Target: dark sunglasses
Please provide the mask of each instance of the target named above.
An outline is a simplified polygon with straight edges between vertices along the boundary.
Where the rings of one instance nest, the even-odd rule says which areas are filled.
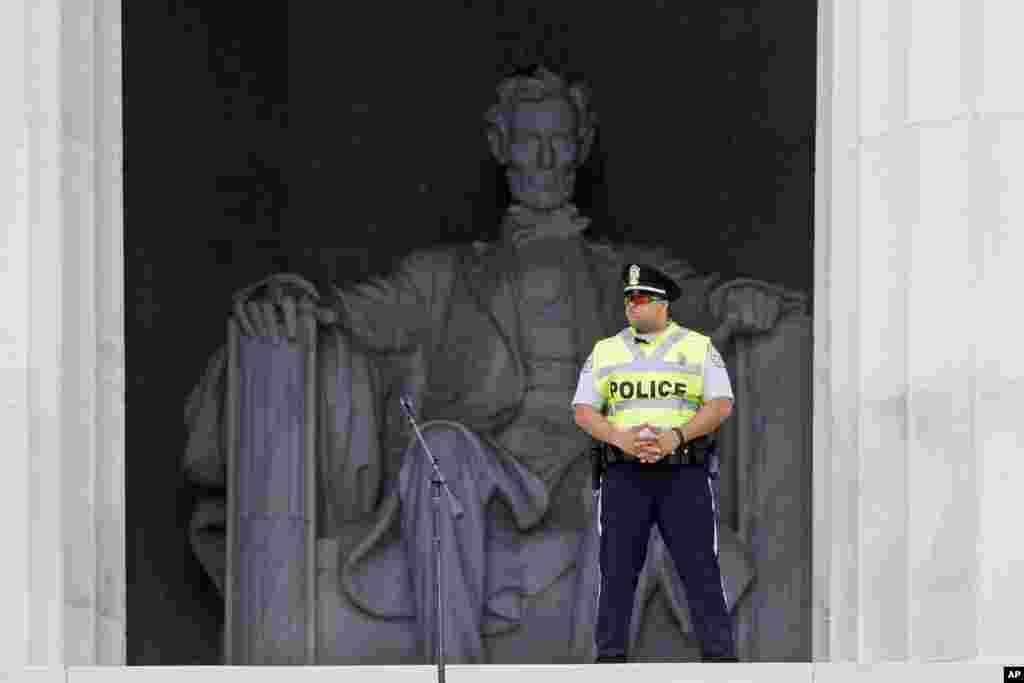
[[[640,305],[665,301],[665,299],[661,297],[651,294],[633,292],[625,296],[625,301],[634,305]]]

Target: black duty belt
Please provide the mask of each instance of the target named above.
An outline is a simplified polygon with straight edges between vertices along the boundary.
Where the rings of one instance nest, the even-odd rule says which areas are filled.
[[[682,447],[658,460],[656,464],[677,465],[705,465],[710,447],[706,444],[689,443]],[[606,444],[603,450],[604,464],[615,464],[640,460],[634,456],[629,455],[617,447]]]

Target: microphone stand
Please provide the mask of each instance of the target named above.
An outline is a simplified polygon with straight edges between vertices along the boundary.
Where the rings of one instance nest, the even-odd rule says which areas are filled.
[[[414,416],[410,401],[404,396],[400,396],[400,403],[414,431],[423,450],[431,462],[433,475],[431,479],[432,489],[433,535],[435,555],[435,586],[437,619],[435,642],[439,683],[445,683],[444,656],[444,614],[442,596],[442,555],[439,512],[442,485],[447,492],[452,516],[459,520],[464,514],[461,506],[451,491],[437,461],[427,445]]]

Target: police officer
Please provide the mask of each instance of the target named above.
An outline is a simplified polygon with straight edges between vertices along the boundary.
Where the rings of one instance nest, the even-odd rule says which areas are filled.
[[[623,271],[625,310],[629,325],[617,335],[597,341],[583,368],[573,402],[576,424],[603,444],[606,464],[598,504],[601,576],[596,637],[597,662],[624,662],[636,585],[645,560],[651,525],[656,523],[682,579],[703,661],[737,661],[731,619],[727,609],[718,557],[717,517],[707,462],[707,437],[732,413],[733,393],[723,360],[707,336],[682,327],[668,317],[669,302],[681,295],[677,283],[648,265],[630,264]]]

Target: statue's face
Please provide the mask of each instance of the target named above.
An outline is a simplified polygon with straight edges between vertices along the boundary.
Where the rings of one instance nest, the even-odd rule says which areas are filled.
[[[506,153],[507,165],[506,171],[511,193],[517,202],[535,210],[552,210],[562,207],[571,200],[574,188],[575,172],[579,155],[579,143],[575,108],[566,99],[558,98],[537,102],[526,102],[518,104],[510,114]]]

